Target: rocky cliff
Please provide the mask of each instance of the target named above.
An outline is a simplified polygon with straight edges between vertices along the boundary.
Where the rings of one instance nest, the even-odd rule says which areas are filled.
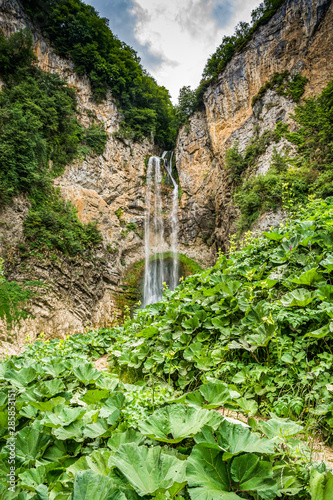
[[[183,218],[194,222],[193,235],[202,234],[202,225],[205,226],[206,236],[215,249],[220,248],[227,250],[229,234],[234,232],[239,213],[232,201],[232,181],[225,167],[225,152],[237,141],[242,152],[256,134],[259,138],[266,130],[274,130],[278,122],[293,124],[290,115],[296,105],[291,99],[280,95],[275,90],[268,90],[252,108],[252,100],[262,86],[271,79],[274,73],[288,71],[290,75],[300,74],[308,78],[304,97],[316,95],[325,87],[332,76],[333,68],[333,6],[331,0],[287,0],[268,23],[258,29],[242,51],[236,54],[228,64],[216,83],[210,86],[204,96],[204,111],[195,113],[190,119],[189,124],[183,127],[179,134],[176,153],[178,171],[184,193],[182,198]],[[273,147],[271,144],[257,160],[256,174],[267,172],[271,163]],[[264,214],[258,222],[259,227],[263,228],[278,221],[280,214]],[[283,139],[276,147],[279,152],[289,146],[292,152],[292,146]]]
[[[102,123],[109,137],[103,154],[78,160],[67,167],[63,175],[55,181],[65,199],[71,200],[78,210],[79,217],[82,222],[97,221],[104,240],[90,261],[69,258],[57,252],[27,253],[18,249],[23,240],[23,221],[28,212],[29,202],[21,196],[11,206],[0,211],[1,256],[5,257],[5,266],[8,279],[23,282],[31,279],[42,280],[46,286],[41,288],[38,297],[34,300],[31,311],[35,317],[24,322],[22,327],[13,334],[19,337],[17,344],[21,344],[28,333],[33,340],[42,331],[47,336],[63,336],[69,333],[80,332],[86,327],[110,325],[121,313],[122,295],[126,286],[126,276],[132,265],[144,258],[143,229],[146,167],[145,160],[151,155],[160,153],[149,140],[138,143],[120,139],[115,136],[121,117],[111,93],[99,105],[94,101],[88,77],[77,77],[72,62],[57,55],[46,38],[31,22],[19,0],[0,0],[0,27],[7,36],[22,28],[29,28],[33,35],[37,64],[42,70],[58,74],[76,89],[80,122],[87,128],[92,122]],[[212,256],[207,246],[200,240],[196,242],[190,240],[190,245],[181,245],[180,251],[190,256],[208,261]],[[165,205],[171,202],[171,188],[165,187],[163,192]],[[7,344],[8,349],[12,351],[12,345]]]
[[[87,327],[109,325],[120,312],[121,299],[126,283],[126,276],[133,265],[144,258],[143,242],[146,159],[153,154],[160,154],[148,140],[140,144],[121,140],[115,136],[121,118],[111,94],[100,105],[94,101],[88,78],[77,76],[71,61],[63,59],[56,54],[45,37],[32,24],[19,0],[0,0],[0,28],[8,35],[19,29],[27,27],[32,31],[38,64],[44,70],[57,73],[77,90],[79,120],[88,127],[93,121],[103,123],[109,137],[103,154],[78,160],[67,167],[63,175],[55,180],[63,196],[74,203],[83,222],[96,221],[103,236],[103,242],[90,260],[68,258],[59,253],[26,253],[19,248],[23,240],[23,221],[27,214],[29,205],[25,198],[20,197],[9,207],[0,211],[0,254],[6,258],[6,270],[8,278],[20,281],[37,278],[45,283],[33,304],[31,311],[35,317],[24,322],[23,327],[16,334],[20,345],[27,334],[33,339],[43,331],[48,336],[62,336],[82,330]],[[308,78],[305,96],[316,95],[326,85],[332,74],[333,64],[332,3],[327,0],[287,0],[267,25],[260,27],[243,50],[234,56],[217,82],[208,89],[204,97],[204,111],[195,113],[179,133],[176,151],[176,157],[182,195],[180,203],[180,252],[207,265],[212,264],[218,248],[227,249],[229,235],[233,232],[239,214],[232,200],[232,181],[225,167],[225,153],[237,140],[242,151],[256,134],[260,136],[266,130],[275,128],[277,122],[292,123],[290,115],[296,103],[270,89],[252,108],[251,100],[275,72],[289,71],[291,75],[300,73]],[[268,146],[266,152],[257,159],[256,174],[266,172],[270,166],[273,146]],[[266,214],[259,223],[264,227],[278,221],[279,214]],[[163,189],[164,205],[171,203],[171,188],[165,185]],[[281,141],[276,148],[282,149],[288,145]],[[166,239],[169,230],[166,216]]]

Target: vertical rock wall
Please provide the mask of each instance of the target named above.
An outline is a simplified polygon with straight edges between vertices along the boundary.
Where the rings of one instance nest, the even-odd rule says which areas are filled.
[[[266,82],[270,80],[275,72],[289,71],[291,76],[299,73],[309,78],[304,97],[318,94],[327,84],[333,74],[333,6],[331,0],[287,0],[269,22],[258,29],[242,51],[234,56],[213,86],[209,87],[204,97],[205,112],[196,113],[190,119],[190,123],[182,128],[179,135],[176,153],[177,164],[184,193],[182,200],[183,210],[189,220],[200,221],[200,215],[208,217],[205,229],[208,233],[210,226],[214,227],[213,235],[209,241],[215,241],[212,251],[219,247],[223,250],[227,250],[229,234],[235,230],[235,223],[239,214],[232,202],[231,192],[232,188],[231,180],[224,167],[226,150],[238,141],[240,149],[244,150],[255,134],[261,135],[264,131],[273,130],[278,122],[291,123],[290,115],[296,103],[271,91],[267,92],[261,101],[252,108],[252,99]],[[272,146],[263,156],[258,158],[257,173],[265,173],[270,167]],[[201,226],[196,221],[195,226],[198,235],[203,235]],[[267,217],[267,224],[275,223],[275,216]],[[277,148],[287,147],[282,142]],[[184,234],[188,230],[184,221]]]

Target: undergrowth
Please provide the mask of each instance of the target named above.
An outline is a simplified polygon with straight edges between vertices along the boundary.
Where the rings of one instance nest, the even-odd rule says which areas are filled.
[[[332,443],[333,433],[332,339],[333,295],[331,276],[333,265],[333,198],[310,200],[305,208],[291,213],[288,221],[257,238],[248,238],[242,249],[220,257],[214,267],[187,278],[173,291],[165,290],[162,301],[137,311],[133,319],[127,318],[123,326],[89,332],[62,340],[40,340],[28,346],[22,355],[3,362],[0,366],[0,383],[2,387],[0,418],[6,421],[7,394],[10,389],[16,391],[17,411],[17,494],[23,498],[79,498],[83,491],[86,499],[103,499],[168,498],[213,500],[217,498],[270,499],[284,498],[315,499],[319,487],[324,500],[329,500],[333,478],[323,463],[315,462],[311,443],[306,443],[308,435],[320,434],[322,439]],[[5,484],[10,451],[7,431],[5,427],[0,433],[1,481]],[[214,410],[220,407],[245,415],[249,426],[226,419]],[[99,373],[88,361],[109,352],[110,371]]]

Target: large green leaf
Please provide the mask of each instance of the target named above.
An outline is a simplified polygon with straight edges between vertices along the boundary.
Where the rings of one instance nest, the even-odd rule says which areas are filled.
[[[83,432],[84,432],[84,436],[94,439],[107,433],[110,429],[107,419],[101,418],[100,417],[97,421],[86,425]],[[110,432],[106,435],[110,436]],[[112,420],[113,422],[113,417]]]
[[[331,254],[329,257],[328,255],[326,259],[321,261],[320,264],[322,266],[326,269],[326,271],[330,273],[333,269],[333,257]]]
[[[244,455],[239,456],[234,459],[231,465],[231,477],[237,484],[237,491],[242,492],[250,492],[248,491],[259,493],[266,498],[276,498],[278,492],[277,485],[273,478],[271,463],[266,461],[260,461],[256,455],[248,453]]]
[[[97,380],[101,378],[102,378],[102,374],[97,370],[89,363],[84,363],[79,366],[75,367],[74,366],[73,372],[76,377],[82,382],[86,385],[92,383]]]
[[[183,328],[192,332],[197,329],[200,325],[199,318],[198,320],[197,316],[194,316],[190,318],[185,320],[182,322],[182,326]]]
[[[276,232],[271,231],[269,232],[263,232],[267,239],[274,241],[280,241],[284,238],[285,234],[281,234]]]
[[[204,397],[207,403],[203,407],[208,409],[215,408],[222,406],[227,402],[230,403],[241,395],[237,392],[229,389],[227,385],[223,383],[219,382],[214,383],[210,382],[200,386],[199,391]]]
[[[84,414],[86,410],[82,407],[76,408],[64,407],[59,413],[47,412],[44,417],[41,421],[46,427],[65,427],[69,425],[76,420],[77,420]]]
[[[127,443],[135,443],[138,445],[143,444],[143,442],[147,439],[142,434],[132,429],[129,429],[124,432],[120,433],[116,433],[109,439],[107,444],[111,449],[111,450],[115,451],[119,449],[120,445]]]
[[[296,278],[292,278],[294,279],[290,280],[294,283],[308,285],[312,285],[313,282],[318,275],[317,271],[317,267],[315,267],[303,273]]]
[[[26,426],[17,433],[16,438],[16,455],[22,459],[31,461],[41,456],[46,448],[51,439],[48,435],[41,433],[39,430]]]
[[[333,500],[333,476],[332,472],[327,472],[319,473],[316,469],[312,468],[310,475],[310,484],[311,500]]]
[[[21,487],[30,491],[35,491],[37,487],[45,481],[46,477],[46,471],[44,466],[40,466],[34,469],[29,469],[20,474],[19,473],[20,483]]]
[[[67,473],[71,473],[75,476],[79,472],[89,469],[99,474],[104,475],[108,475],[110,471],[110,468],[108,464],[109,459],[111,455],[111,452],[107,450],[102,450],[100,451],[95,451],[88,455],[80,458],[73,464],[67,468]]]
[[[90,470],[78,472],[75,478],[73,494],[73,500],[127,500],[125,494],[118,489],[113,487],[112,480],[104,475],[100,475]]]
[[[291,437],[296,435],[302,431],[304,427],[288,419],[274,417],[266,422],[260,421],[258,425],[261,430],[268,438],[273,439],[287,439]]]
[[[306,336],[305,334],[304,338],[309,337],[320,339],[324,337],[329,333],[332,333],[333,331],[333,322],[329,322],[331,323],[327,324],[320,328],[316,330],[306,333]]]
[[[109,464],[117,467],[127,479],[140,496],[154,493],[161,489],[166,490],[172,486],[175,482],[180,483],[185,482],[185,476],[186,462],[179,460],[174,456],[164,453],[161,447],[155,447],[139,446],[135,443],[128,443],[120,446],[113,456],[110,457]]]
[[[29,401],[29,404],[42,412],[50,412],[57,406],[61,404],[63,408],[63,403],[65,403],[66,399],[62,397],[58,397],[50,399],[50,400],[44,402],[34,401]]]
[[[157,327],[153,326],[150,326],[143,329],[138,333],[137,332],[137,337],[151,338],[156,336],[159,332],[159,330]]]
[[[32,368],[22,368],[21,370],[17,371],[13,369],[5,372],[2,378],[9,381],[13,385],[19,388],[22,388],[26,386],[36,379],[38,376],[37,371]]]
[[[223,452],[223,460],[228,460],[233,457],[233,456],[243,452],[266,454],[273,454],[275,446],[273,441],[264,438],[260,438],[257,434],[252,433],[249,429],[240,424],[234,424],[224,420],[214,434],[211,428],[204,427],[200,433],[195,436],[195,442],[200,445],[214,449],[217,449]]]
[[[145,421],[140,421],[138,424],[140,431],[145,435],[156,440],[168,443],[177,443],[198,433],[205,424],[216,428],[222,422],[223,418],[218,412],[203,410],[193,407],[188,407],[182,404],[174,404],[158,410]]]
[[[88,390],[80,399],[89,405],[92,404],[98,403],[104,399],[108,399],[107,398],[109,394],[108,390],[93,389],[95,390]]]
[[[310,303],[316,298],[315,294],[303,288],[298,289],[288,293],[281,297],[281,302],[284,307],[291,307],[295,306],[304,307]]]
[[[186,478],[188,482],[190,496],[192,500],[239,500],[240,498],[236,493],[230,493],[231,483],[226,463],[222,459],[222,455],[216,450],[195,446],[190,456],[187,461]]]

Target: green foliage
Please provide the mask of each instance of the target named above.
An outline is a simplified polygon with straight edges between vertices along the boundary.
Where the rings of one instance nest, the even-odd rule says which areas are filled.
[[[121,137],[130,137],[137,140],[154,135],[156,143],[168,150],[174,146],[177,131],[173,108],[168,91],[162,86],[158,86],[155,80],[145,72],[135,51],[115,36],[108,26],[108,20],[99,16],[94,8],[79,0],[46,0],[42,1],[26,0],[27,7],[34,18],[42,27],[46,31],[58,53],[62,56],[71,58],[79,75],[88,74],[96,100],[101,101],[106,97],[107,89],[110,89],[123,113],[123,120],[120,131]]]
[[[307,78],[302,76],[298,73],[291,78],[289,78],[289,71],[284,71],[283,73],[279,73],[275,72],[272,77],[271,80],[266,82],[264,86],[260,88],[259,92],[253,97],[252,102],[252,107],[263,97],[268,89],[272,89],[276,91],[278,95],[289,97],[291,99],[296,102],[298,102],[304,93],[306,84],[307,84],[308,80]]]
[[[305,203],[309,194],[321,197],[333,196],[333,158],[331,144],[333,140],[332,106],[333,82],[332,80],[319,97],[306,100],[304,104],[296,106],[294,118],[298,125],[298,130],[292,133],[288,132],[288,126],[279,122],[273,132],[266,131],[260,138],[255,138],[245,150],[244,154],[240,153],[236,142],[226,155],[226,165],[238,186],[234,194],[234,199],[241,211],[239,226],[240,231],[250,228],[254,220],[262,213],[270,209],[276,210],[282,204],[285,189],[288,185],[289,198],[294,206]],[[284,136],[297,146],[297,156],[292,159],[285,155],[277,153],[273,148],[272,162],[269,171],[263,175],[249,177],[251,169],[259,155],[265,152],[267,145],[273,141],[277,142]]]
[[[28,32],[18,32],[7,39],[0,35],[0,55],[3,59],[6,73],[0,73],[6,84],[0,93],[0,204],[9,203],[13,196],[23,193],[27,195],[32,203],[28,216],[24,223],[25,235],[33,248],[45,247],[58,249],[68,254],[73,255],[100,242],[101,236],[95,224],[81,225],[74,208],[69,202],[65,203],[52,185],[52,179],[63,172],[65,165],[71,162],[78,154],[82,141],[99,155],[103,152],[107,136],[102,126],[92,126],[83,133],[82,128],[76,118],[76,94],[58,76],[44,72],[35,67],[32,52],[32,39]]]
[[[140,310],[122,326],[75,335],[65,340],[39,341],[27,347],[23,354],[0,364],[0,422],[6,422],[7,391],[14,386],[16,393],[16,426],[17,492],[45,493],[69,498],[92,497],[127,499],[144,498],[184,498],[214,500],[218,498],[304,498],[320,493],[325,500],[333,478],[322,463],[311,468],[311,450],[300,437],[307,428],[312,433],[319,430],[330,440],[333,434],[332,341],[333,294],[329,276],[333,267],[332,244],[333,199],[312,201],[287,223],[250,242],[241,250],[220,258],[214,267],[186,279],[174,292],[166,290],[162,301]],[[0,483],[6,481],[8,470],[6,457],[8,432],[5,424],[0,431]],[[122,382],[115,373],[97,371],[90,361],[110,352],[110,369],[133,383]],[[245,414],[249,425],[223,417],[213,409],[219,406]],[[250,418],[258,412],[259,419]]]
[[[3,261],[0,257],[0,318],[5,320],[8,327],[10,329],[14,326],[20,323],[21,320],[31,316],[29,312],[22,307],[27,303],[27,301],[33,297],[36,293],[35,288],[42,283],[38,282],[32,281],[27,282],[22,285],[14,281],[7,281],[4,275],[3,265]]]
[[[85,144],[93,151],[97,154],[103,154],[108,136],[107,132],[105,131],[104,126],[100,124],[98,125],[93,124],[84,131],[84,135],[82,141]]]
[[[24,233],[29,243],[31,248],[36,248],[45,247],[51,249],[55,248],[68,255],[75,255],[79,253],[83,254],[84,250],[88,248],[92,248],[102,241],[102,237],[96,223],[91,223],[83,224],[79,221],[75,207],[69,202],[64,201],[61,196],[59,190],[51,190],[49,194],[37,200],[33,200],[32,205],[28,215],[24,221]]]
[[[217,77],[224,69],[235,53],[241,50],[252,37],[252,36],[258,28],[260,26],[268,23],[281,5],[283,4],[284,0],[264,0],[257,8],[253,10],[251,14],[252,20],[251,24],[241,22],[236,26],[234,34],[231,36],[224,36],[222,42],[216,50],[214,54],[209,58],[204,69],[203,77],[211,82],[216,81]]]
[[[175,109],[175,113],[178,124],[178,126],[182,126],[186,123],[193,112],[196,108],[197,104],[196,103],[196,90],[191,90],[191,86],[185,86],[180,89],[178,99],[178,104]]]

